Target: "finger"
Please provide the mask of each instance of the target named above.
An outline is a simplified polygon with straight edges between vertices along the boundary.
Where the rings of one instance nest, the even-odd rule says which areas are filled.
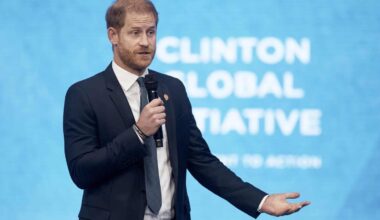
[[[297,203],[296,204],[301,208],[309,205],[312,203],[309,201],[305,201]]]
[[[293,193],[286,193],[282,194],[284,195],[286,199],[295,199],[299,197],[300,195],[300,194],[296,192],[291,192]]]
[[[165,111],[165,107],[163,106],[157,106],[153,107],[149,106],[148,108],[146,105],[147,111],[148,113],[152,115],[158,114],[160,113],[164,113]]]
[[[155,113],[154,118],[158,120],[165,119],[166,117],[166,113],[158,113],[160,114],[156,114]]]
[[[299,211],[302,207],[295,204],[292,204],[290,208],[287,212],[287,215],[294,213]]]
[[[163,106],[157,106],[153,108],[152,109],[152,113],[154,114],[158,114],[166,112],[165,111],[165,107]]]
[[[153,99],[150,103],[147,104],[152,107],[161,106],[163,105],[163,101],[159,98],[155,98],[157,99]]]
[[[164,105],[164,104],[163,100],[159,97],[155,99],[159,100],[160,104],[160,105]]]
[[[164,124],[165,124],[166,120],[165,118],[161,119],[156,119],[155,122],[156,122],[158,126],[160,126]]]
[[[287,214],[291,214],[292,213],[297,212],[305,206],[309,205],[311,203],[306,201],[304,202],[303,202],[291,204],[290,208],[287,213]]]
[[[158,98],[161,102],[162,105],[164,105],[164,101],[160,98],[162,97],[158,97]]]
[[[310,202],[308,201],[304,201],[302,202],[291,204],[291,209],[289,210],[291,213],[299,211],[301,209],[306,206],[310,204]]]

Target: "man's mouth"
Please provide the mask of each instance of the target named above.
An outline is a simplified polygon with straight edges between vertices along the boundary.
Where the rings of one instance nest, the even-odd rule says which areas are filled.
[[[137,54],[144,55],[148,55],[151,53],[148,51],[140,51],[138,52],[137,53]]]

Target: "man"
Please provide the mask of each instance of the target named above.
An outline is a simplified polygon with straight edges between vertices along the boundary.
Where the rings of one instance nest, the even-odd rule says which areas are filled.
[[[79,219],[103,220],[108,219],[115,220],[180,219],[190,219],[190,206],[186,186],[186,174],[187,170],[204,186],[249,215],[256,218],[261,212],[276,216],[290,214],[309,204],[309,202],[289,203],[285,199],[298,197],[298,193],[292,193],[268,195],[250,184],[243,181],[227,168],[211,153],[196,124],[191,110],[191,106],[184,87],[179,80],[147,69],[154,57],[156,46],[156,34],[158,15],[153,4],[147,0],[125,0],[115,2],[108,10],[106,16],[108,36],[113,48],[113,61],[105,71],[71,86],[66,95],[64,113],[65,154],[70,174],[76,185],[84,190]],[[147,74],[153,75],[158,84],[158,97],[147,104],[146,89],[142,80]],[[161,126],[163,131],[163,147],[155,147],[151,137]]]

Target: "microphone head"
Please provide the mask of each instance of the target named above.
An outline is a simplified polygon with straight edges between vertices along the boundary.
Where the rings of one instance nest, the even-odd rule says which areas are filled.
[[[144,80],[145,86],[148,91],[156,91],[157,89],[158,84],[156,78],[155,80],[155,76],[153,74],[149,74],[145,76]]]

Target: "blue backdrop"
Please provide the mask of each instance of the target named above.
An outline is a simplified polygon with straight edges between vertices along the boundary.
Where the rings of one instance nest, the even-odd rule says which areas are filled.
[[[317,1],[277,0],[203,1],[170,1],[156,0],[155,4],[160,14],[156,59],[150,68],[181,78],[186,85],[198,123],[213,152],[228,166],[244,179],[270,193],[293,191],[301,192],[303,198],[312,201],[312,205],[298,213],[282,219],[380,219],[379,165],[380,151],[380,76],[380,26],[379,1],[369,0],[362,3],[352,0]],[[64,96],[69,85],[103,70],[113,58],[106,34],[104,14],[111,1],[90,1],[15,0],[0,2],[0,136],[0,219],[53,219],[58,220],[75,219],[79,210],[82,192],[71,182],[66,166],[63,152],[62,115]],[[200,186],[193,178],[188,179],[193,219],[206,219],[241,220],[250,218]],[[272,219],[263,214],[260,219]]]

